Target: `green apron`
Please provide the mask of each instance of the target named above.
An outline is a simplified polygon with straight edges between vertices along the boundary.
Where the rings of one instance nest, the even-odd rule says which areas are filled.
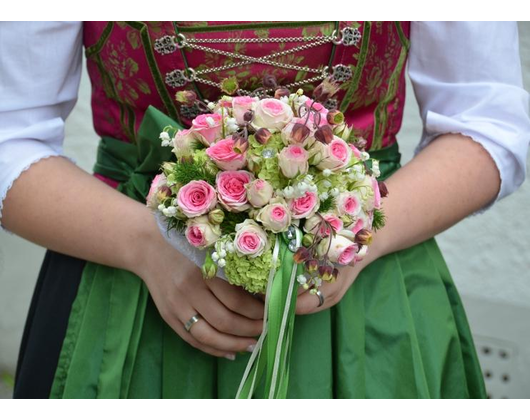
[[[379,258],[364,269],[338,304],[316,314],[296,316],[290,358],[290,371],[287,398],[486,398],[486,393],[480,367],[462,303],[435,239],[431,238],[417,245]],[[251,353],[238,354],[235,361],[210,356],[188,345],[162,320],[142,280],[129,271],[87,262],[78,293],[73,305],[51,393],[51,398],[234,398]],[[149,108],[140,128],[136,146],[106,137],[101,140],[95,171],[119,181],[119,191],[143,203],[153,177],[158,172],[160,163],[170,158],[170,148],[161,148],[158,135],[164,126],[177,124],[155,109]],[[380,161],[381,179],[386,179],[400,167],[400,153],[395,142],[392,146],[369,153]],[[256,397],[264,397],[262,382],[257,389]]]

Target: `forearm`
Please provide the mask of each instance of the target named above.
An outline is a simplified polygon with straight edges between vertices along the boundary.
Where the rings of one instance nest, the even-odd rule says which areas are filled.
[[[4,205],[2,224],[10,231],[35,243],[50,249],[73,256],[107,265],[131,270],[135,270],[142,252],[142,244],[149,243],[156,246],[158,240],[163,245],[164,241],[149,210],[143,205],[116,191],[79,168],[64,158],[55,157],[43,160],[33,165],[17,179],[7,195]]]
[[[493,160],[482,146],[469,138],[458,134],[449,134],[438,137],[409,162],[393,174],[386,182],[390,194],[382,201],[387,220],[386,226],[374,234],[372,256],[368,259],[367,264],[374,259],[392,252],[407,248],[428,239],[445,230],[491,201],[498,193],[500,186],[500,175]]]

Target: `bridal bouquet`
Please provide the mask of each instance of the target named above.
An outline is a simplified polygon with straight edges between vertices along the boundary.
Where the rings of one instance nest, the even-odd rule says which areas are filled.
[[[264,96],[265,89],[258,90],[255,96],[224,96],[216,102],[203,103],[190,91],[179,92],[176,99],[186,106],[194,107],[202,112],[193,120],[191,128],[182,130],[169,126],[159,135],[163,146],[171,147],[176,160],[162,163],[162,173],[154,178],[146,204],[155,211],[160,227],[172,244],[202,266],[202,272],[206,278],[218,276],[253,293],[266,294],[266,308],[271,305],[271,295],[281,296],[282,311],[278,314],[268,313],[269,317],[278,315],[278,331],[268,351],[287,353],[294,315],[297,283],[315,294],[323,281],[336,281],[339,265],[354,265],[366,255],[372,239],[372,232],[385,225],[380,199],[388,194],[384,183],[377,181],[380,164],[365,151],[366,141],[356,137],[339,110],[324,107],[338,87],[328,79],[316,88],[312,99],[305,96],[302,90],[292,93],[285,88],[276,86],[273,97]],[[258,375],[261,351],[270,328],[276,321],[265,318],[268,323],[250,361],[240,392],[251,395],[256,377],[250,386],[249,378]],[[277,383],[270,383],[272,397],[279,395],[278,390],[286,387],[288,361],[282,356],[275,366],[266,366],[266,371],[283,373]],[[279,294],[273,292],[274,286],[281,290]]]

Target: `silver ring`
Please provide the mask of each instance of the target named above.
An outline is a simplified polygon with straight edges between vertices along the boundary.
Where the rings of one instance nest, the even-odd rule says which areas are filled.
[[[321,307],[324,303],[324,297],[320,290],[318,288],[317,291],[315,293],[316,297],[317,295],[319,299],[319,303],[317,307]]]
[[[184,326],[187,332],[190,332],[190,330],[195,323],[199,321],[201,317],[199,316],[201,315],[197,314],[193,316],[185,323],[185,325]]]

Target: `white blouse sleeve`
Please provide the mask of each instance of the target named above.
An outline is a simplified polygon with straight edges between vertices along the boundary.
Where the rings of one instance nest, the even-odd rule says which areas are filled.
[[[490,154],[500,172],[501,186],[498,196],[472,215],[483,213],[497,201],[515,191],[525,181],[527,152],[530,141],[529,96],[523,88],[517,26],[516,22],[414,22],[411,26],[411,45],[408,71],[420,109],[423,125],[422,138],[415,150],[414,156],[439,135],[446,133],[459,133],[470,137],[481,144]]]
[[[2,212],[3,202],[10,188],[21,173],[27,169],[34,163],[46,157],[63,155],[62,148],[64,137],[64,121],[76,103],[81,71],[82,55],[82,25],[79,21],[74,23],[60,22],[39,22],[11,23],[1,22],[0,27],[0,223]]]

